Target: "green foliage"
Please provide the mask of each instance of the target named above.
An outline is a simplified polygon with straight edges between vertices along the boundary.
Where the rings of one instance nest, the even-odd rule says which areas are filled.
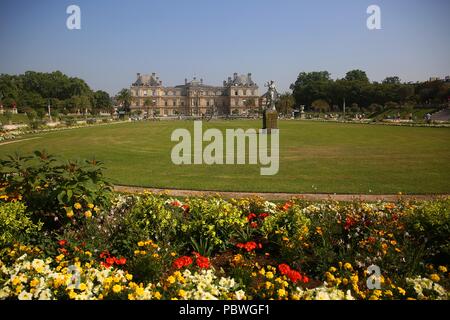
[[[28,243],[30,239],[36,237],[42,226],[40,222],[34,223],[30,214],[26,212],[26,206],[21,202],[9,202],[11,203],[0,202],[0,249],[1,249],[7,246],[11,246],[14,242]]]
[[[425,244],[427,249],[424,254],[435,263],[443,263],[449,261],[450,257],[450,198],[442,200],[425,202],[421,205],[411,209],[407,217],[407,224],[412,236]]]
[[[330,74],[326,71],[316,72],[301,72],[298,77],[295,83],[291,85],[296,105],[305,105],[308,109],[314,100],[325,100],[331,105],[339,105],[342,109],[344,98],[348,106],[355,102],[360,108],[366,108],[374,103],[384,105],[390,101],[403,105],[412,101],[419,102],[423,104],[433,103],[436,104],[446,104],[447,98],[450,94],[450,85],[442,81],[436,81],[411,84],[401,83],[400,79],[395,76],[386,78],[382,83],[370,82],[365,72],[361,70],[353,70],[348,72],[344,78],[334,80],[330,78]]]
[[[189,200],[189,212],[187,219],[183,220],[180,226],[181,234],[183,238],[188,240],[194,239],[198,244],[201,240],[214,248],[209,251],[213,252],[219,249],[223,250],[230,246],[230,241],[235,235],[237,230],[245,226],[247,222],[246,218],[242,216],[242,212],[230,203],[222,199],[218,198],[202,199],[204,198],[197,198]]]
[[[30,211],[38,218],[42,218],[48,228],[57,227],[68,221],[67,214],[77,202],[86,208],[88,204],[94,204],[99,208],[108,208],[111,192],[110,183],[103,177],[103,166],[101,162],[94,160],[61,160],[43,151],[37,151],[32,155],[23,156],[18,154],[12,155],[1,161],[0,183],[6,186],[4,191],[8,197],[21,197]]]

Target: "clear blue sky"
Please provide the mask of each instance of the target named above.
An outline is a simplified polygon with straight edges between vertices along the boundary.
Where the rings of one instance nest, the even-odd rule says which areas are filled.
[[[83,78],[94,89],[103,89],[112,94],[134,81],[137,72],[146,73],[157,72],[166,85],[182,84],[185,77],[197,76],[209,84],[218,85],[234,72],[243,73],[251,72],[261,88],[268,79],[276,80],[280,91],[285,91],[301,71],[329,70],[334,78],[345,76],[346,71],[357,68],[365,70],[371,80],[379,81],[390,75],[398,75],[404,81],[426,80],[431,76],[450,75],[450,1],[446,0],[312,0],[308,1],[296,0],[154,0],[150,1],[136,0],[28,0],[0,0],[0,73],[18,74],[27,70],[46,71],[60,70],[69,75]],[[366,28],[367,8],[371,3],[381,6],[382,30],[371,31]],[[81,7],[81,30],[70,31],[66,27],[66,9],[71,3]]]

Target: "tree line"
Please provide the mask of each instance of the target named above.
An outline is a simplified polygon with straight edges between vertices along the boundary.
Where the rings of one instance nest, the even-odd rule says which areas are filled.
[[[113,104],[111,98],[107,92],[101,90],[93,91],[84,80],[74,77],[69,77],[59,71],[49,73],[45,73],[28,71],[20,75],[16,75],[0,74],[0,103],[6,108],[17,108],[18,112],[36,113],[42,116],[47,113],[47,107],[50,103],[52,112],[65,114],[79,112],[84,113],[86,110],[92,114],[97,114],[103,111],[108,112],[112,112]]]
[[[333,80],[329,71],[309,72],[301,72],[295,82],[290,87],[293,95],[285,94],[281,96],[279,104],[280,109],[289,105],[298,107],[304,105],[306,110],[319,111],[342,111],[344,104],[352,111],[380,111],[386,107],[400,107],[404,106],[413,107],[418,105],[445,104],[450,96],[450,83],[441,80],[411,83],[402,83],[399,77],[395,76],[387,77],[381,82],[371,82],[365,72],[361,70],[353,70],[348,72],[344,78]]]

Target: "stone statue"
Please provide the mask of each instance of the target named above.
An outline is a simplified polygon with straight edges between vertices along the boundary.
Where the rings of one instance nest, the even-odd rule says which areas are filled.
[[[276,101],[278,97],[278,93],[277,91],[273,80],[267,82],[265,86],[268,87],[267,96],[266,94],[267,99],[266,110],[272,111],[276,111],[275,104]]]

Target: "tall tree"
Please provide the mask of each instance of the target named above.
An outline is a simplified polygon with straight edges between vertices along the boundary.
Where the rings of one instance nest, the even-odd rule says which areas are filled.
[[[131,100],[132,99],[131,94],[129,89],[126,89],[124,88],[117,94],[116,99],[121,105],[123,110],[127,112],[131,111],[130,110]]]
[[[366,83],[369,83],[369,80],[367,75],[366,72],[358,69],[354,70],[352,70],[346,73],[345,80],[350,81],[358,81]]]

